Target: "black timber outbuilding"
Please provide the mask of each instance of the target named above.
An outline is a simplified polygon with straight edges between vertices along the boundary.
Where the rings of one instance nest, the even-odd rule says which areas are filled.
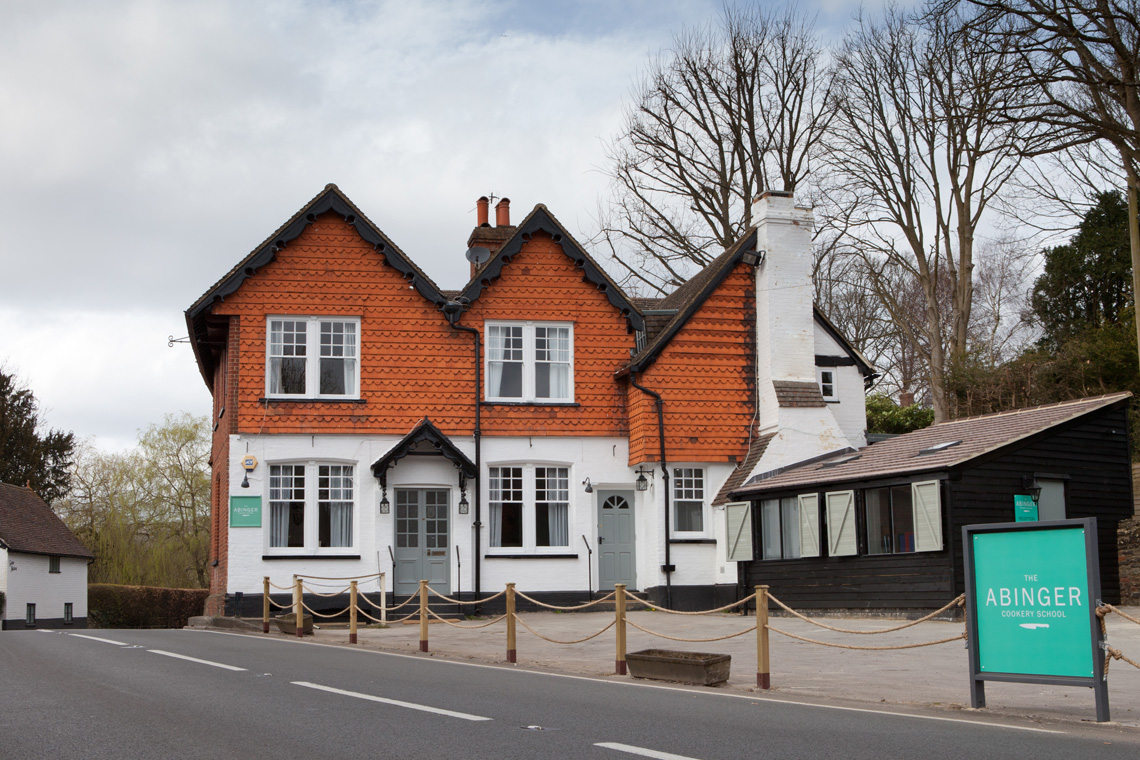
[[[937,609],[964,591],[962,527],[969,524],[1015,521],[1014,496],[1040,488],[1041,519],[1096,517],[1103,601],[1119,602],[1120,586],[1116,540],[1118,522],[1133,516],[1133,503],[1127,409],[1130,393],[1121,393],[941,423],[869,446],[773,472],[755,475],[728,495],[729,557],[737,560],[742,592],[764,583],[780,601],[799,609]]]

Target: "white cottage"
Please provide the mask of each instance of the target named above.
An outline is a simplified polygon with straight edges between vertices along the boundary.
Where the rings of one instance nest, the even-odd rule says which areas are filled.
[[[66,627],[85,628],[87,617],[87,569],[94,557],[43,500],[28,488],[0,483],[0,590],[5,598],[4,608],[0,612],[0,629],[51,628]]]

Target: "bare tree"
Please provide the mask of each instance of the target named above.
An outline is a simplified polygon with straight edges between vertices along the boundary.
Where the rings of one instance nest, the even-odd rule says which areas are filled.
[[[1119,156],[1128,190],[1134,292],[1140,292],[1140,126],[1140,0],[969,0],[982,10],[980,25],[995,47],[1005,47],[1015,38],[1029,76],[1022,83],[1038,92],[1041,102],[1040,118],[1059,130],[1067,130],[1111,145]],[[1021,111],[1015,108],[1010,115],[1021,119]],[[1137,320],[1137,336],[1140,343],[1140,320]]]
[[[937,421],[948,419],[947,381],[953,367],[967,361],[974,294],[975,245],[980,227],[997,212],[996,204],[1023,163],[1026,148],[1042,138],[1043,128],[1031,119],[1013,121],[1001,118],[1014,107],[1024,107],[1025,95],[1003,85],[1015,72],[1021,58],[1014,49],[981,42],[977,33],[962,34],[966,20],[959,9],[951,8],[912,17],[890,7],[880,23],[862,21],[840,50],[835,88],[838,113],[832,124],[827,162],[843,182],[833,200],[850,214],[849,243],[864,258],[866,276],[911,350],[920,356],[928,375],[929,390]],[[916,283],[923,299],[920,319],[905,300],[904,280]]]
[[[796,190],[806,181],[831,116],[829,71],[811,23],[793,11],[783,14],[727,7],[718,24],[684,31],[674,38],[674,51],[652,61],[628,108],[622,133],[607,148],[615,199],[602,216],[598,244],[608,247],[627,284],[643,291],[667,293],[733,243],[751,224],[751,202],[763,189]]]

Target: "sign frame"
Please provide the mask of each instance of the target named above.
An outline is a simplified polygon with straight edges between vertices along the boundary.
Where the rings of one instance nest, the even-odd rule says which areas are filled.
[[[262,512],[263,506],[261,496],[241,496],[231,495],[229,499],[229,528],[262,528]],[[256,512],[249,511],[256,507]]]
[[[1110,721],[1110,715],[1104,655],[1106,644],[1096,609],[1102,604],[1096,517],[1085,518],[1048,521],[981,524],[967,525],[962,528],[969,662],[969,675],[971,706],[977,708],[985,706],[984,681],[1015,682],[1089,687],[1094,691],[1097,723]],[[1089,644],[1093,666],[1092,677],[1032,673],[989,672],[981,669],[981,647],[983,632],[979,629],[976,560],[973,536],[988,534],[1004,534],[1067,530],[1084,529],[1084,558],[1087,577],[1086,595],[1089,630]]]

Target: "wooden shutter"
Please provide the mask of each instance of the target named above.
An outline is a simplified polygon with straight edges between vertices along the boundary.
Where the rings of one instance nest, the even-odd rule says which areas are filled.
[[[827,528],[829,541],[829,556],[849,556],[857,554],[857,548],[854,501],[854,491],[826,493]]]
[[[804,494],[798,496],[800,527],[800,557],[820,557],[819,526],[819,513],[818,494]]]
[[[940,481],[927,481],[912,484],[912,496],[915,530],[915,552],[938,551],[943,548],[942,523],[942,514],[940,502]]]
[[[739,502],[725,504],[726,534],[726,560],[736,562],[754,560],[754,552],[752,538],[752,507],[750,502]]]

